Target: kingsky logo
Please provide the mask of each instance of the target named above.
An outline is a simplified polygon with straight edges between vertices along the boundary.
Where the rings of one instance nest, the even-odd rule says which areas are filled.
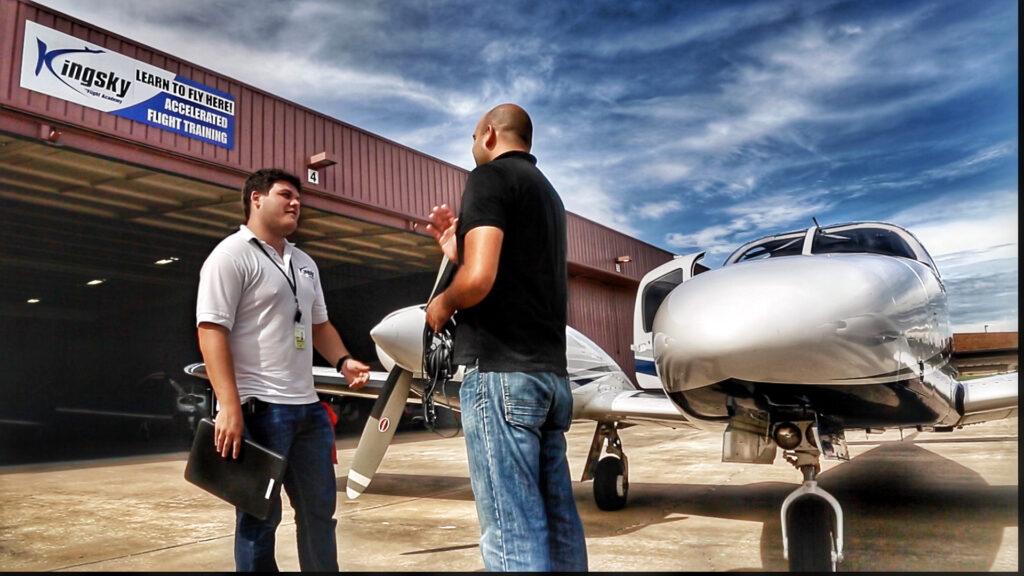
[[[76,92],[83,93],[77,88],[69,84],[68,80],[76,81],[85,88],[91,87],[109,92],[116,95],[120,98],[124,98],[133,82],[120,77],[114,71],[102,71],[65,59],[59,73],[54,70],[53,61],[59,57],[77,53],[96,54],[104,53],[104,50],[95,50],[87,48],[77,49],[64,49],[47,51],[47,46],[42,40],[37,38],[39,55],[35,71],[37,77],[40,73],[44,65],[58,80]]]

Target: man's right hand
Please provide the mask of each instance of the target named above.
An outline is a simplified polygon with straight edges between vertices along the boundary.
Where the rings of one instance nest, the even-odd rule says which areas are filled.
[[[457,247],[455,237],[456,227],[458,219],[455,216],[454,212],[445,204],[433,207],[427,218],[431,221],[427,226],[427,230],[436,240],[444,253],[451,262],[458,263]]]
[[[233,459],[237,459],[241,449],[244,427],[244,422],[240,405],[236,405],[232,407],[225,407],[216,415],[215,424],[214,444],[217,451],[223,458],[227,458],[230,452]]]

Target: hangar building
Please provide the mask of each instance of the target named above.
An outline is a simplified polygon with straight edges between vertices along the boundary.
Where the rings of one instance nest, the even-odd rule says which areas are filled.
[[[293,240],[318,261],[330,312],[356,357],[377,359],[367,331],[389,311],[427,298],[441,255],[424,228],[432,204],[458,205],[466,170],[183,60],[25,0],[0,0],[0,228],[0,346],[5,363],[0,379],[0,461],[40,439],[39,429],[59,422],[63,443],[95,435],[110,424],[154,433],[182,411],[183,366],[201,359],[195,342],[194,311],[199,268],[212,247],[241,223],[239,189],[247,173],[262,167],[281,167],[305,178],[303,221]],[[568,218],[570,287],[569,322],[608,351],[632,375],[631,328],[634,291],[644,272],[670,259],[672,254],[571,213]]]

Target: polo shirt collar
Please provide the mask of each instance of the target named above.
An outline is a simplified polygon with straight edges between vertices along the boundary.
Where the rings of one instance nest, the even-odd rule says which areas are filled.
[[[536,165],[537,161],[536,157],[529,153],[523,151],[514,150],[503,153],[494,159],[495,160],[505,158],[509,158],[516,157],[524,159]]]
[[[239,226],[240,234],[245,238],[246,242],[250,242],[255,239],[268,249],[268,252],[273,255],[277,254],[276,250],[267,243],[259,238],[244,224]],[[284,256],[286,262],[287,262],[295,245],[291,242],[285,239]]]

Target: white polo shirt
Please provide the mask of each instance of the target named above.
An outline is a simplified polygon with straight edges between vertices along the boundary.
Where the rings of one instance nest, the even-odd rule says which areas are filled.
[[[196,313],[196,323],[211,322],[228,328],[237,386],[241,401],[253,396],[270,403],[294,405],[318,401],[313,385],[312,368],[313,351],[311,326],[328,321],[328,316],[317,266],[307,254],[286,241],[283,258],[268,244],[258,238],[243,224],[239,230],[219,243],[204,262],[200,275]],[[297,349],[295,343],[295,297],[286,276],[291,277],[293,272],[305,341],[305,349]]]

